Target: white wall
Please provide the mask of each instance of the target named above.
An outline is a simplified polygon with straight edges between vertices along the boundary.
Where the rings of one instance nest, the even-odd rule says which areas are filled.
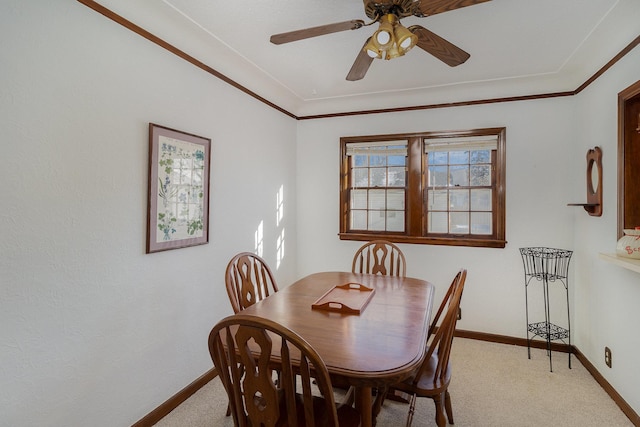
[[[236,252],[255,249],[254,232],[262,221],[264,228],[264,257],[276,269],[276,236],[285,228],[285,258],[275,273],[279,282],[290,283],[295,276],[295,194],[295,121],[240,92],[75,1],[33,1],[7,0],[0,2],[0,232],[0,426],[129,426],[212,367],[207,348],[207,334],[216,320],[232,312],[222,279],[227,261]],[[212,139],[210,226],[210,244],[145,255],[149,121]],[[284,186],[285,222],[276,227],[276,193]]]
[[[338,239],[339,136],[423,131],[458,130],[506,126],[507,177],[506,182],[507,222],[506,226],[507,248],[501,249],[404,244],[400,245],[407,258],[407,274],[429,280],[436,284],[438,301],[460,266],[468,268],[468,284],[465,288],[462,319],[459,328],[522,337],[525,331],[524,292],[522,262],[518,248],[526,246],[572,247],[573,234],[570,223],[574,211],[565,204],[577,200],[566,183],[567,165],[571,161],[574,100],[570,98],[557,99],[357,117],[304,121],[298,126],[298,164],[302,166],[298,171],[299,273],[304,274],[319,269],[350,269],[352,255],[361,242],[343,241]],[[585,172],[576,170],[582,176]]]
[[[576,105],[581,119],[575,129],[576,136],[574,152],[576,157],[593,146],[600,146],[603,151],[603,187],[604,209],[602,217],[598,218],[576,213],[574,219],[576,262],[574,266],[575,302],[576,345],[634,409],[636,413],[640,413],[640,373],[637,368],[637,356],[640,351],[640,337],[637,332],[640,321],[640,275],[604,261],[598,257],[598,253],[614,253],[617,239],[617,173],[618,93],[640,80],[640,49],[636,48],[576,98]],[[604,364],[604,346],[609,346],[612,352],[612,369]],[[584,191],[583,183],[580,191]]]

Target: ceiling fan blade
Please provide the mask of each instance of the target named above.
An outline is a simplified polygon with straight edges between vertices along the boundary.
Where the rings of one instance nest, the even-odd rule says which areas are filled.
[[[418,36],[417,46],[444,62],[448,65],[452,67],[463,64],[471,55],[450,42],[421,26],[416,25],[409,27],[409,30]]]
[[[328,24],[320,26],[272,35],[270,39],[271,43],[278,45],[295,41],[347,30],[352,30],[360,28],[364,25],[364,21],[360,20],[352,20],[343,22]]]
[[[356,81],[362,79],[365,75],[374,59],[375,58],[370,57],[364,47],[366,46],[370,38],[365,42],[365,43],[360,51],[353,64],[347,76],[346,75],[346,80],[351,81]]]
[[[492,0],[422,0],[420,3],[418,8],[424,16],[429,16],[477,4]]]

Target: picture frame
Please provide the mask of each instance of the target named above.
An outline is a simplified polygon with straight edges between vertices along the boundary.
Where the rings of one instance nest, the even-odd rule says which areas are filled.
[[[173,129],[149,122],[149,171],[148,194],[147,235],[146,253],[150,253],[205,244],[209,242],[209,200],[211,139]]]

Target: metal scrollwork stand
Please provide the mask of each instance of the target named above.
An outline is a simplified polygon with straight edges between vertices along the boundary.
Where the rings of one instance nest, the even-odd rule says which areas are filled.
[[[537,336],[545,340],[547,352],[549,357],[550,371],[553,372],[551,353],[551,341],[560,340],[569,346],[568,357],[568,364],[571,369],[571,343],[568,284],[568,270],[572,251],[568,250],[542,247],[519,248],[520,250],[524,266],[525,280],[525,291],[528,357],[531,358],[531,340]],[[566,291],[567,323],[567,328],[556,325],[550,321],[549,283],[561,283]],[[533,278],[541,282],[544,301],[544,321],[536,322],[529,322],[529,287]]]

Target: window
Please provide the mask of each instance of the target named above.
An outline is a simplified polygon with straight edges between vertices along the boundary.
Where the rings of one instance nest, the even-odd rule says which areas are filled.
[[[352,159],[351,172],[350,205],[350,216],[349,220],[351,230],[393,232],[405,232],[405,219],[406,169],[407,147],[407,141],[397,141],[361,143],[346,143],[347,156]]]
[[[341,137],[341,200],[340,238],[350,240],[368,240],[379,238],[399,242],[431,244],[500,247],[505,247],[505,128],[493,128],[454,132],[436,132],[368,137]]]

